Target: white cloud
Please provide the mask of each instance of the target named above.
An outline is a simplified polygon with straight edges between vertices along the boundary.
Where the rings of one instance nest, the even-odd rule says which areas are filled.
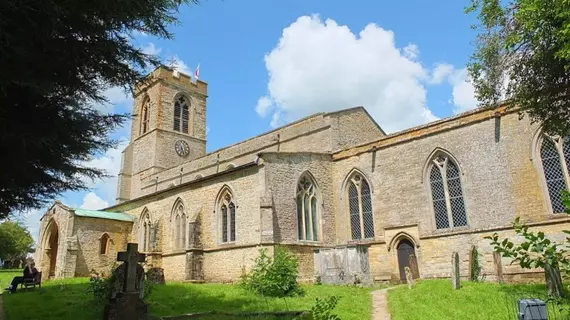
[[[450,76],[454,71],[454,66],[450,64],[444,63],[440,63],[435,65],[434,69],[432,71],[431,76],[428,82],[432,84],[440,84]]]
[[[86,164],[87,166],[97,168],[105,171],[110,177],[93,181],[90,180],[86,181],[87,185],[101,198],[108,203],[114,203],[116,197],[117,183],[117,177],[120,170],[121,160],[121,153],[128,144],[128,140],[123,137],[117,147],[108,150],[105,154],[90,161]]]
[[[455,106],[454,111],[455,113],[459,113],[470,110],[476,108],[478,102],[475,95],[475,90],[473,85],[469,76],[466,68],[464,68],[459,70],[455,70],[449,78],[449,80],[453,88],[452,93],[453,102]]]
[[[277,111],[273,113],[272,118],[270,122],[270,126],[273,128],[276,128],[285,124],[285,123],[281,117],[281,112],[279,111]]]
[[[142,51],[146,54],[155,55],[159,55],[162,50],[161,48],[157,48],[154,43],[150,42],[148,42],[147,45],[142,48],[143,49]]]
[[[256,107],[256,111],[261,117],[265,117],[270,108],[272,104],[270,97],[264,96],[260,98],[259,97]]]
[[[142,31],[135,30],[132,32],[133,36],[148,37],[148,34]]]
[[[405,56],[410,59],[415,59],[419,56],[420,52],[418,47],[416,46],[418,45],[412,44],[410,43],[409,45],[403,48],[404,56]]]
[[[96,194],[93,192],[88,192],[83,199],[83,203],[81,204],[80,208],[87,209],[95,210],[99,210],[109,206],[108,202],[102,199]]]
[[[171,67],[177,70],[181,73],[183,73],[190,76],[192,75],[192,73],[190,69],[187,65],[186,63],[176,56],[174,56],[170,59],[169,63]]]
[[[435,66],[429,79],[428,82],[432,84],[440,84],[444,81],[447,80],[452,87],[452,98],[449,102],[454,104],[454,113],[459,113],[474,109],[477,107],[477,101],[474,88],[470,77],[466,68],[456,69],[453,65],[445,63],[440,63]]]
[[[131,94],[122,87],[111,87],[106,89],[102,94],[108,99],[108,103],[99,104],[95,104],[94,108],[105,114],[114,112],[115,107],[120,104],[123,105],[132,105],[133,101]]]
[[[360,105],[364,106],[386,131],[391,132],[430,121],[435,118],[426,105],[426,90],[420,81],[427,79],[428,73],[419,62],[414,61],[410,57],[416,57],[419,51],[415,45],[411,44],[404,49],[405,55],[395,46],[394,33],[372,24],[367,25],[357,36],[346,26],[342,26],[329,19],[323,22],[318,16],[302,16],[284,30],[278,44],[264,59],[269,76],[268,95],[260,98],[256,107],[257,112],[263,117],[272,108],[272,125],[288,122],[303,116],[322,111],[327,112]]]

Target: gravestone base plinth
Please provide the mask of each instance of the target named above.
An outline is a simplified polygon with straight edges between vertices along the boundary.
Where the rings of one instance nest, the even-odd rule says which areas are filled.
[[[104,315],[104,320],[148,320],[148,305],[141,300],[138,292],[123,292],[117,294],[117,297],[111,300],[110,303],[105,306]]]

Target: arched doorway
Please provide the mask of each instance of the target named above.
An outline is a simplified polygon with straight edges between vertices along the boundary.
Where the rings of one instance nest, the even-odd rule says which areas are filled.
[[[59,238],[59,234],[57,224],[52,220],[47,228],[46,233],[44,245],[45,251],[44,257],[43,270],[48,270],[48,277],[50,278],[55,277],[58,251]]]
[[[400,279],[405,282],[406,278],[405,267],[409,267],[412,271],[412,275],[415,279],[418,275],[418,269],[416,256],[414,246],[412,242],[407,239],[402,239],[397,246],[397,253],[400,276]]]

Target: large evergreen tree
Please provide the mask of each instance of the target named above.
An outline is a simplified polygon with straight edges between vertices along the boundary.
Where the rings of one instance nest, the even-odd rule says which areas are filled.
[[[14,211],[39,207],[65,190],[81,190],[86,188],[85,178],[97,179],[106,176],[104,171],[84,165],[95,155],[115,146],[117,141],[109,138],[109,133],[127,119],[127,114],[102,114],[93,105],[106,102],[103,90],[114,85],[130,90],[133,84],[144,76],[141,71],[146,65],[159,63],[157,57],[148,55],[129,41],[133,32],[141,32],[163,38],[173,38],[167,27],[177,22],[175,15],[180,5],[198,0],[2,0],[0,4],[0,147],[3,151],[0,179],[0,218]]]
[[[511,107],[520,107],[523,114],[528,114],[534,122],[540,122],[546,131],[553,134],[565,135],[570,133],[570,0],[471,0],[471,6],[467,8],[467,12],[477,12],[480,23],[477,27],[480,31],[469,69],[474,81],[477,97],[483,105],[494,105],[501,101],[508,102]]]

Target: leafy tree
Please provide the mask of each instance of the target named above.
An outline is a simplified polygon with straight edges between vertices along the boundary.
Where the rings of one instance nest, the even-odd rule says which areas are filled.
[[[178,22],[174,15],[181,4],[199,0],[108,0],[86,1],[36,0],[0,0],[0,108],[0,148],[10,154],[1,161],[6,169],[0,176],[0,217],[6,217],[10,212],[40,207],[47,201],[64,191],[86,189],[85,180],[105,177],[108,173],[84,164],[98,154],[116,146],[116,141],[107,136],[128,118],[128,114],[104,114],[94,106],[108,102],[102,91],[113,86],[123,87],[127,91],[144,76],[143,71],[146,66],[159,64],[158,58],[147,54],[130,42],[133,32],[141,32],[161,38],[173,38],[167,27]]]
[[[20,222],[6,221],[0,224],[0,260],[5,261],[9,261],[23,257],[34,251],[33,249],[34,241],[26,227]]]
[[[469,13],[477,11],[480,24],[476,27],[480,31],[476,44],[476,48],[468,68],[472,77],[477,97],[484,106],[495,105],[502,100],[508,102],[510,107],[520,107],[521,115],[528,114],[533,122],[540,122],[547,133],[564,136],[570,132],[570,0],[471,0],[471,4],[465,11]]]
[[[273,257],[268,256],[266,248],[259,249],[259,255],[255,260],[255,264],[250,272],[242,275],[241,284],[248,291],[264,296],[276,297],[283,298],[302,294],[302,288],[297,284],[298,270],[298,262],[294,255],[286,248],[278,246],[275,249]]]

